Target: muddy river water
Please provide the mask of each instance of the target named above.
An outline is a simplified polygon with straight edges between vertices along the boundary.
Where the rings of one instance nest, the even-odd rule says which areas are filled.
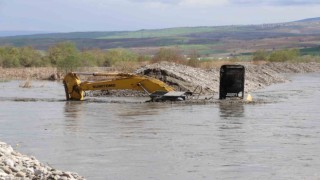
[[[185,179],[320,179],[320,173],[320,74],[304,74],[290,76],[291,82],[274,85],[251,94],[255,98],[267,103],[245,104],[231,103],[196,104],[142,103],[145,98],[100,98],[96,101],[74,102],[64,102],[64,91],[61,83],[51,82],[32,82],[33,88],[20,88],[21,81],[0,82],[1,93],[0,98],[0,140],[6,142],[22,153],[34,156],[42,162],[50,165],[58,169],[74,171],[89,179],[137,180],[150,179],[168,180]],[[122,101],[128,103],[117,103],[113,101]]]

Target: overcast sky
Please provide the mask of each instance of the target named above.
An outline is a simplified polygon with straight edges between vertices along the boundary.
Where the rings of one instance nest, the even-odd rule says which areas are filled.
[[[173,27],[234,25],[243,24],[257,24],[283,22],[291,21],[314,17],[320,17],[320,0],[0,0],[0,31],[12,30],[19,31],[37,31],[60,32],[83,31],[102,31],[152,29]]]

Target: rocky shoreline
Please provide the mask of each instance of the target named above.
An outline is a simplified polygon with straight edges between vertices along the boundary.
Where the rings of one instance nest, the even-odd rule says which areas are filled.
[[[42,163],[38,161],[35,157],[24,155],[16,151],[9,145],[5,143],[0,141],[0,180],[22,180],[26,179],[39,180],[45,180],[49,179],[56,180],[84,180],[85,178],[73,172],[65,171],[58,170]]]

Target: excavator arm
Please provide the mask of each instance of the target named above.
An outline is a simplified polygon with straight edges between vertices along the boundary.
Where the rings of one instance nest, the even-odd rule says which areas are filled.
[[[166,93],[170,100],[171,99],[179,98],[185,99],[184,93],[180,92],[175,92],[172,87],[157,79],[149,77],[132,74],[116,73],[105,73],[107,74],[99,73],[68,73],[64,78],[63,82],[65,87],[66,99],[69,100],[83,100],[84,98],[85,91],[92,90],[92,91],[97,90],[120,90],[125,89],[143,91],[149,94],[152,99],[161,97],[166,97]],[[81,81],[78,75],[86,75],[101,76],[114,77],[110,80],[94,81],[89,81],[81,82]],[[172,92],[169,95],[168,92]]]

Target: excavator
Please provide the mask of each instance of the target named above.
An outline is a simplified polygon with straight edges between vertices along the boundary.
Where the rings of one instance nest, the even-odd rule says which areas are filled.
[[[188,96],[192,95],[192,92],[185,92],[175,91],[174,88],[159,80],[151,77],[141,75],[125,73],[81,73],[71,72],[66,75],[63,80],[66,96],[66,100],[84,100],[85,93],[86,91],[107,90],[131,90],[144,91],[150,96],[151,100],[156,102],[161,101],[181,101],[185,100]],[[80,75],[100,76],[104,76],[110,78],[106,80],[87,81],[81,82]]]

